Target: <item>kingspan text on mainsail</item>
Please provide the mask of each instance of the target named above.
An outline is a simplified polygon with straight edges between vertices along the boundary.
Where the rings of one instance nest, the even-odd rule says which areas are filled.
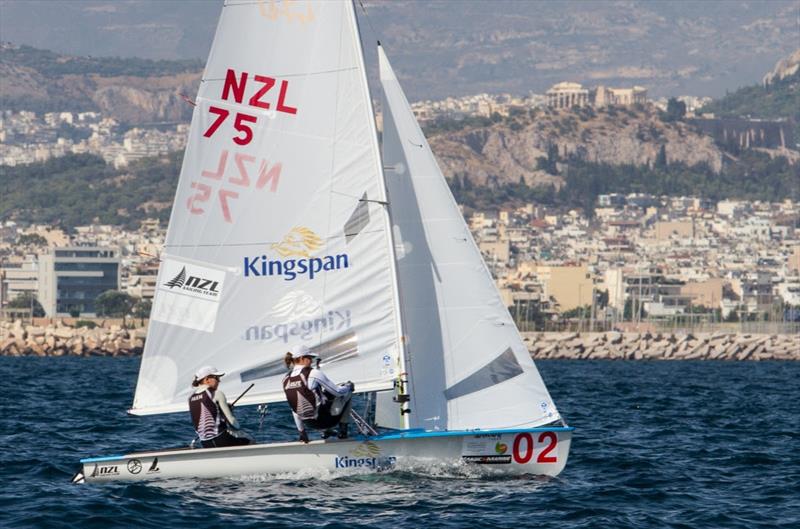
[[[244,257],[244,277],[251,277],[282,276],[285,281],[295,280],[299,276],[307,276],[308,279],[312,279],[321,272],[332,271],[349,268],[349,257],[346,253],[319,257],[292,259],[271,259],[266,255],[251,257]]]

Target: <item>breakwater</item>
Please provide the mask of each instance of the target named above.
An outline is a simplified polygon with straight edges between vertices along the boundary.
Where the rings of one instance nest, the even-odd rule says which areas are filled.
[[[800,334],[779,334],[691,333],[682,334],[660,333],[638,333],[606,332],[602,333],[523,333],[524,340],[534,359],[598,359],[621,360],[725,360],[729,361],[800,360]]]
[[[14,322],[0,322],[0,355],[11,356],[123,356],[138,355],[142,353],[146,334],[146,328],[126,329],[119,325],[91,327],[70,327],[59,322],[47,325],[24,325],[19,320]]]
[[[597,359],[620,360],[751,360],[800,360],[800,334],[685,333],[633,333],[629,332],[573,333],[523,333],[523,337],[533,359]],[[68,326],[59,321],[42,325],[26,325],[19,321],[12,322],[4,321],[0,323],[0,356],[128,356],[142,354],[147,328],[127,329],[115,324],[92,328]]]

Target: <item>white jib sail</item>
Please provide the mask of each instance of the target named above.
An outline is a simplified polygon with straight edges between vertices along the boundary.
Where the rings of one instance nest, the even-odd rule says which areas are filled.
[[[383,50],[379,46],[380,76],[383,92],[383,159],[396,247],[399,288],[406,342],[411,399],[410,427],[458,430],[537,426],[559,420],[559,414],[498,292]]]
[[[161,413],[186,409],[193,374],[199,366],[210,364],[226,372],[221,388],[233,397],[255,382],[242,404],[284,400],[280,382],[285,370],[281,359],[295,344],[305,344],[322,353],[324,370],[334,381],[354,381],[357,392],[390,388],[399,368],[399,328],[390,231],[376,135],[353,6],[350,1],[318,1],[226,0],[199,91],[168,233],[132,414]]]

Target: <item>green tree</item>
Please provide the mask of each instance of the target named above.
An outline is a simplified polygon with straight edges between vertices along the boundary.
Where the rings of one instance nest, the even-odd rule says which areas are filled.
[[[672,122],[681,120],[685,117],[686,111],[686,105],[685,103],[674,98],[669,98],[666,112],[661,115],[663,121]]]
[[[12,300],[7,304],[8,308],[23,309],[31,309],[32,315],[34,317],[45,317],[45,312],[42,306],[38,300],[36,294],[29,292],[24,292]]]
[[[656,158],[655,165],[656,168],[666,168],[667,164],[666,145],[662,144],[658,154]]]
[[[568,319],[572,319],[589,318],[591,314],[591,305],[587,305],[576,307],[566,311],[562,314],[563,318]]]
[[[99,295],[95,301],[96,313],[100,316],[108,317],[123,318],[123,326],[125,322],[125,318],[131,311],[136,301],[135,298],[124,292],[113,290],[109,290]]]
[[[18,238],[17,243],[21,245],[47,246],[47,240],[39,234],[23,234]]]
[[[148,299],[140,298],[136,300],[136,301],[131,311],[131,315],[136,318],[139,318],[142,325],[144,324],[144,319],[149,318],[152,307],[152,302]]]

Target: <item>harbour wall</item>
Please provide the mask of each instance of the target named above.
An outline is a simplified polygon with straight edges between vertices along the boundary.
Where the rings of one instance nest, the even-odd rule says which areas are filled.
[[[534,359],[572,359],[639,360],[724,360],[729,361],[800,360],[800,334],[750,334],[723,332],[707,333],[652,333],[648,332],[550,333],[522,333],[525,343]],[[0,356],[133,356],[142,354],[147,327],[129,329],[115,323],[95,327],[73,327],[59,321],[36,325],[2,321],[0,325]]]
[[[596,359],[619,360],[724,360],[729,361],[800,360],[800,334],[748,334],[719,332],[675,334],[669,333],[604,332],[600,333],[523,333],[524,341],[534,359]]]

